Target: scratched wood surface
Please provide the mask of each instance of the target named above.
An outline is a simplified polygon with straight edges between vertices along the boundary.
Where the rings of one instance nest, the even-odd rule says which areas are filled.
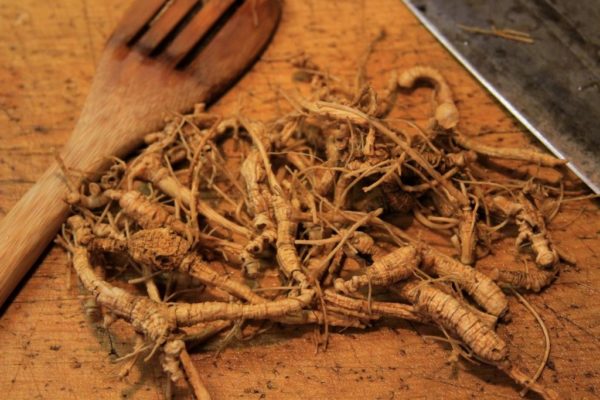
[[[487,398],[491,399],[518,398],[516,385],[490,367],[460,363],[456,372],[448,361],[448,348],[423,337],[438,332],[415,324],[377,324],[366,332],[352,331],[333,333],[328,351],[315,354],[313,329],[301,328],[276,329],[249,342],[235,342],[215,358],[213,352],[197,352],[193,359],[215,399],[310,399]],[[129,2],[80,0],[0,0],[0,212],[3,216],[51,162],[55,149],[65,142],[85,98],[104,41]],[[389,73],[421,62],[442,69],[454,89],[462,117],[461,128],[466,134],[477,134],[488,143],[511,146],[535,146],[534,140],[458,65],[397,0],[287,0],[279,32],[263,58],[214,109],[226,115],[241,106],[247,115],[266,120],[285,104],[273,89],[293,90],[292,68],[285,59],[303,52],[329,72],[351,80],[363,50],[383,26],[388,36],[377,46],[368,65],[368,76],[381,89]],[[110,337],[99,325],[85,317],[76,282],[69,273],[65,253],[52,246],[0,316],[0,394],[7,399],[70,399],[161,398],[165,382],[155,361],[136,369],[122,382],[116,378],[120,366],[110,362],[111,351],[121,356],[131,350],[131,332],[117,327]],[[526,296],[548,325],[552,342],[550,362],[542,377],[543,383],[571,399],[600,399],[600,258],[600,212],[597,204],[587,201],[564,204],[562,213],[550,224],[555,241],[577,260],[577,267],[564,267],[557,282],[542,294]],[[513,298],[511,302],[513,321],[498,330],[510,343],[511,357],[533,375],[543,352],[543,335],[531,315]],[[431,92],[421,89],[399,98],[396,116],[421,120],[427,117]],[[507,238],[495,255],[479,262],[479,269],[516,263],[514,249]],[[525,169],[523,165],[510,164],[511,169]],[[182,389],[178,394],[183,399],[190,394]]]

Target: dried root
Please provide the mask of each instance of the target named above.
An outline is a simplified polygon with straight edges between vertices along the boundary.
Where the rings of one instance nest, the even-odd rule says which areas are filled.
[[[552,268],[559,260],[557,252],[553,247],[547,231],[545,221],[543,215],[523,193],[520,193],[516,202],[511,201],[505,197],[501,196],[494,197],[493,201],[493,205],[505,215],[514,218],[519,230],[518,236],[516,240],[516,246],[519,247],[526,243],[530,244],[533,251],[536,256],[535,259],[537,265],[542,268]]]
[[[458,217],[459,221],[457,228],[457,233],[456,237],[458,241],[458,246],[460,257],[460,262],[466,265],[471,265],[475,263],[475,253],[477,240],[476,227],[476,209],[472,211],[470,207],[462,208]]]
[[[189,227],[165,209],[161,204],[152,202],[145,197],[140,192],[134,191],[129,191],[124,193],[113,190],[105,191],[106,196],[114,200],[118,200],[122,211],[137,222],[143,229],[150,229],[164,227],[168,227],[175,232],[184,235],[189,234]]]
[[[127,321],[138,331],[144,334],[149,340],[157,345],[163,345],[176,328],[176,323],[168,311],[167,307],[155,303],[147,297],[133,295],[122,289],[111,285],[96,276],[91,265],[88,252],[85,248],[68,246],[69,250],[72,254],[72,260],[73,266],[84,286],[88,290],[94,295],[98,303],[110,310],[113,314]]]
[[[445,129],[452,129],[459,123],[459,114],[454,102],[451,90],[443,75],[437,70],[433,68],[425,66],[415,66],[401,73],[398,78],[398,83],[400,87],[408,89],[412,88],[418,80],[425,80],[434,85],[436,92],[436,106],[434,114],[435,120],[439,126]]]
[[[508,300],[499,287],[486,275],[462,264],[454,259],[441,253],[434,249],[426,247],[422,250],[423,263],[426,269],[441,277],[455,282],[471,296],[484,309],[489,313],[498,317],[504,315],[508,309]]]
[[[450,87],[439,71],[422,65],[392,76],[382,102],[360,74],[356,85],[345,86],[304,59],[297,64],[313,89],[311,98],[292,98],[283,93],[295,110],[266,125],[239,115],[226,119],[208,113],[199,105],[192,114],[169,118],[163,130],[146,136],[146,147],[130,160],[119,160],[97,180],[84,180],[67,199],[74,213],[66,222],[60,241],[71,254],[74,269],[94,306],[129,323],[141,338],[124,369],[128,371],[142,353],[159,354],[163,370],[172,381],[186,379],[197,399],[209,396],[189,357],[187,344],[206,340],[231,326],[234,333],[246,322],[262,320],[285,325],[318,325],[327,335],[331,327],[362,329],[391,318],[439,326],[453,345],[453,353],[494,364],[528,388],[552,399],[551,394],[539,383],[528,380],[508,359],[508,346],[494,329],[508,317],[508,300],[499,285],[539,292],[557,278],[559,257],[545,223],[556,215],[566,192],[536,182],[488,181],[476,154],[529,161],[538,165],[557,166],[563,162],[537,152],[486,147],[456,131],[459,115]],[[435,86],[433,125],[423,128],[409,121],[400,121],[410,132],[395,128],[397,120],[386,120],[398,87],[410,89],[421,79]],[[496,270],[489,277],[474,267],[479,257],[492,256],[496,239],[506,234],[502,228],[512,221],[518,228],[517,246],[531,248],[536,261],[536,268]],[[457,259],[446,255],[419,239],[425,229],[447,238],[457,248]],[[408,234],[405,230],[412,215],[421,224]]]
[[[455,333],[473,350],[474,354],[484,360],[491,362],[498,362],[506,359],[508,350],[505,342],[499,337],[473,313],[466,308],[461,306],[459,302],[451,296],[426,283],[409,282],[399,287],[398,293],[409,301],[422,313],[450,331]]]
[[[495,269],[492,275],[492,278],[501,284],[510,286],[521,289],[530,290],[534,292],[539,292],[544,288],[551,284],[557,276],[557,270],[541,270],[537,269],[533,270],[518,271],[506,270],[501,270]]]
[[[337,279],[334,284],[336,290],[345,293],[352,293],[364,286],[371,285],[388,286],[408,277],[412,275],[420,262],[420,258],[415,247],[409,245],[397,249],[378,259],[369,267],[366,274],[354,276],[349,280]]]
[[[351,310],[370,315],[407,320],[417,322],[425,323],[431,321],[425,316],[420,313],[412,306],[400,303],[362,300],[338,294],[328,289],[325,293],[325,299],[327,302],[347,310]]]
[[[87,195],[81,192],[73,192],[69,194],[66,200],[68,204],[73,205],[79,205],[84,208],[93,210],[94,209],[105,207],[108,203],[110,199],[102,193],[102,189],[100,185],[96,183],[90,183],[88,186],[89,194]]]
[[[504,159],[525,161],[548,167],[558,167],[566,164],[567,160],[558,159],[550,155],[533,150],[518,148],[505,148],[493,146],[489,146],[478,142],[476,140],[457,132],[454,139],[460,146],[473,151],[479,154]]]

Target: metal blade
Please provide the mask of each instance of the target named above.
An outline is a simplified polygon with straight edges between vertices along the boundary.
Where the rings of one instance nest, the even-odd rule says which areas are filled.
[[[568,165],[595,193],[600,193],[600,27],[600,0],[583,0],[576,2],[564,0],[402,0],[436,37],[500,102],[556,156],[570,160]],[[486,27],[509,28],[527,32],[535,39],[533,45],[491,36],[465,32],[459,25]]]

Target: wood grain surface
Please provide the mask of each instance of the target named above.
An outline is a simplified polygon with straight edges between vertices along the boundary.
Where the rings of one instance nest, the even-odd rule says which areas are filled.
[[[440,334],[433,329],[405,323],[377,324],[368,330],[333,333],[328,351],[315,353],[314,331],[310,328],[275,329],[252,341],[235,341],[216,358],[213,351],[195,352],[192,357],[214,399],[335,399],[468,398],[507,399],[518,398],[518,389],[510,380],[491,367],[460,362],[456,370],[447,360],[450,353],[444,343],[428,340],[423,336]],[[103,44],[129,2],[113,0],[53,0],[0,0],[0,215],[4,215],[52,162],[54,151],[66,142],[88,90]],[[278,34],[260,62],[213,109],[226,115],[240,108],[252,118],[268,119],[287,104],[274,89],[294,90],[293,69],[286,60],[303,52],[327,72],[352,80],[363,51],[383,27],[388,35],[376,47],[366,70],[377,88],[383,88],[391,71],[419,64],[430,64],[444,71],[458,99],[462,131],[491,144],[510,146],[538,146],[535,142],[432,37],[398,0],[287,0]],[[0,316],[0,397],[8,399],[160,399],[166,384],[156,361],[136,367],[124,381],[116,379],[120,366],[111,362],[111,352],[123,356],[132,349],[133,333],[117,325],[110,335],[85,315],[77,282],[69,271],[65,252],[52,246]],[[597,202],[583,201],[564,204],[561,214],[549,225],[555,242],[577,260],[577,267],[564,267],[557,282],[543,293],[526,295],[548,326],[552,343],[550,361],[541,381],[570,399],[600,399],[600,212]],[[514,298],[510,298],[513,321],[498,330],[510,342],[511,358],[532,375],[543,355],[543,336],[534,319]],[[430,90],[421,89],[399,98],[395,115],[423,121],[430,111]],[[506,239],[496,253],[477,264],[483,269],[516,263],[512,239]],[[525,169],[525,164],[506,164],[513,170]],[[178,397],[190,397],[189,392],[179,388]]]

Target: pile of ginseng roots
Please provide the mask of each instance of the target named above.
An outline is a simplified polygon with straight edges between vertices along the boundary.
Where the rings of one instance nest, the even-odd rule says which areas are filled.
[[[315,325],[325,334],[336,327],[362,329],[381,319],[399,319],[438,326],[456,355],[495,366],[525,387],[551,399],[557,396],[511,362],[506,341],[495,332],[496,322],[508,319],[508,301],[502,287],[539,292],[556,278],[563,256],[546,231],[546,222],[558,213],[561,201],[570,191],[535,180],[491,179],[477,160],[492,158],[522,160],[541,167],[562,168],[564,162],[535,150],[486,146],[458,131],[459,116],[449,85],[435,68],[417,66],[394,76],[387,88],[378,95],[368,83],[349,88],[321,73],[304,73],[301,78],[310,82],[310,95],[284,95],[293,110],[268,124],[255,121],[239,114],[227,119],[206,112],[200,104],[191,114],[169,117],[163,130],[145,136],[146,146],[128,161],[116,160],[102,176],[79,178],[67,200],[73,211],[58,240],[68,251],[80,282],[103,313],[107,325],[116,318],[128,322],[138,334],[138,341],[128,359],[130,368],[136,360],[157,357],[171,381],[189,381],[197,398],[209,398],[194,368],[185,347],[216,334],[255,325],[257,335],[273,325]],[[405,120],[413,133],[407,134],[385,119],[396,101],[410,101],[410,90],[422,83],[432,88],[433,114],[424,128]],[[478,258],[492,257],[495,242],[511,233],[515,236],[515,253],[529,264],[485,274],[474,267]],[[445,254],[405,230],[407,217],[412,226],[442,234],[455,249],[454,254]]]

